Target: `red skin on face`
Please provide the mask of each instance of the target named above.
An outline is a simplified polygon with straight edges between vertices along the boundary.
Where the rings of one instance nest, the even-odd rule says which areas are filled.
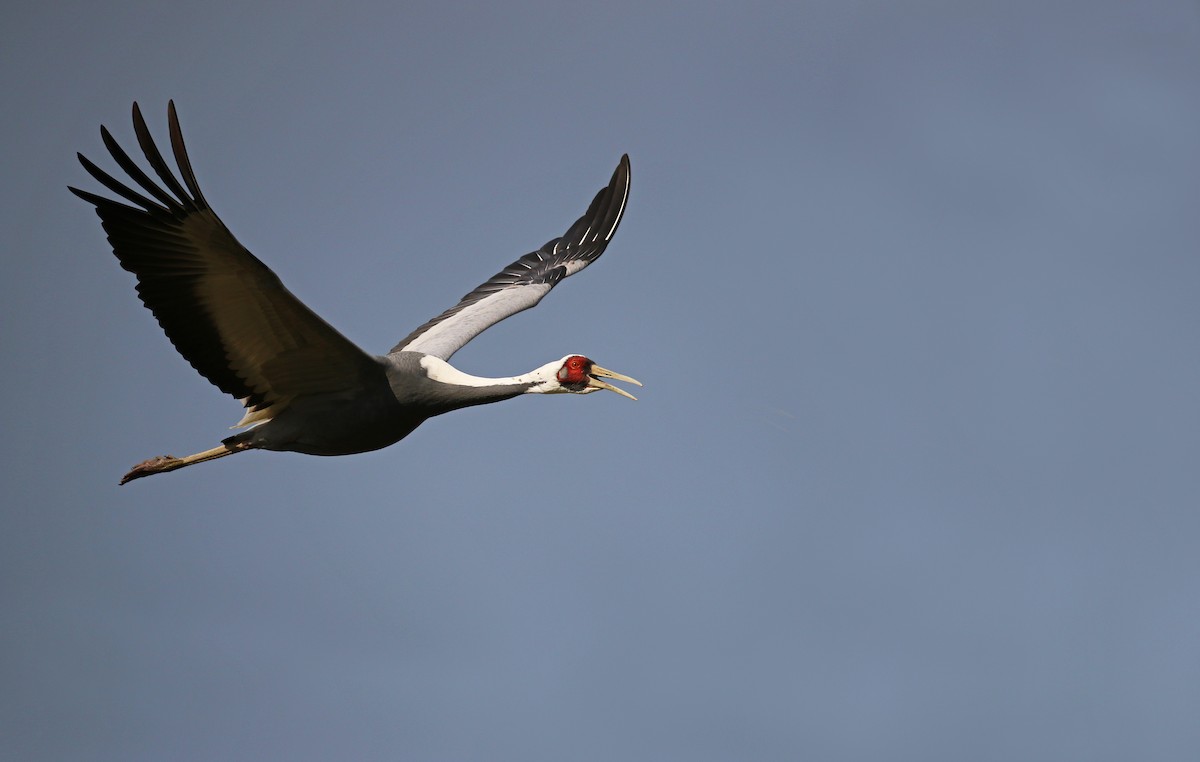
[[[575,355],[567,359],[557,373],[557,378],[560,383],[565,385],[586,383],[588,376],[588,372],[593,364],[591,360],[583,356]]]

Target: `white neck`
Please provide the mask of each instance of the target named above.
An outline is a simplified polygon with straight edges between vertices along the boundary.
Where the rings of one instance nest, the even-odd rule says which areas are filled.
[[[451,385],[469,387],[487,387],[526,384],[532,385],[522,393],[552,393],[566,391],[557,383],[556,373],[562,362],[561,360],[550,363],[518,376],[493,378],[470,375],[454,367],[444,360],[427,354],[420,359],[420,364],[431,380]]]

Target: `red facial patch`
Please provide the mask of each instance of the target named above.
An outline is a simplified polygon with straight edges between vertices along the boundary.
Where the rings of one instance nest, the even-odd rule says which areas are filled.
[[[557,372],[557,378],[560,384],[567,385],[586,383],[589,371],[593,363],[586,357],[576,355],[568,358]]]

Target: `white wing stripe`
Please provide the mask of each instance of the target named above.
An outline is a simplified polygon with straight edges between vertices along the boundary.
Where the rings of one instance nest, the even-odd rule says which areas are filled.
[[[464,308],[449,318],[432,326],[418,337],[403,347],[402,351],[413,351],[440,356],[464,345],[484,330],[505,317],[535,306],[551,289],[551,284],[528,284],[506,288]]]

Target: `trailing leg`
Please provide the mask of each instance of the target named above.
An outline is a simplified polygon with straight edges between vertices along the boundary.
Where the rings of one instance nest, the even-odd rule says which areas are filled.
[[[119,484],[123,485],[130,481],[150,475],[171,471],[198,463],[226,456],[250,448],[245,443],[226,440],[228,441],[215,448],[181,458],[177,458],[169,455],[159,456],[147,460],[134,466],[121,480]]]

